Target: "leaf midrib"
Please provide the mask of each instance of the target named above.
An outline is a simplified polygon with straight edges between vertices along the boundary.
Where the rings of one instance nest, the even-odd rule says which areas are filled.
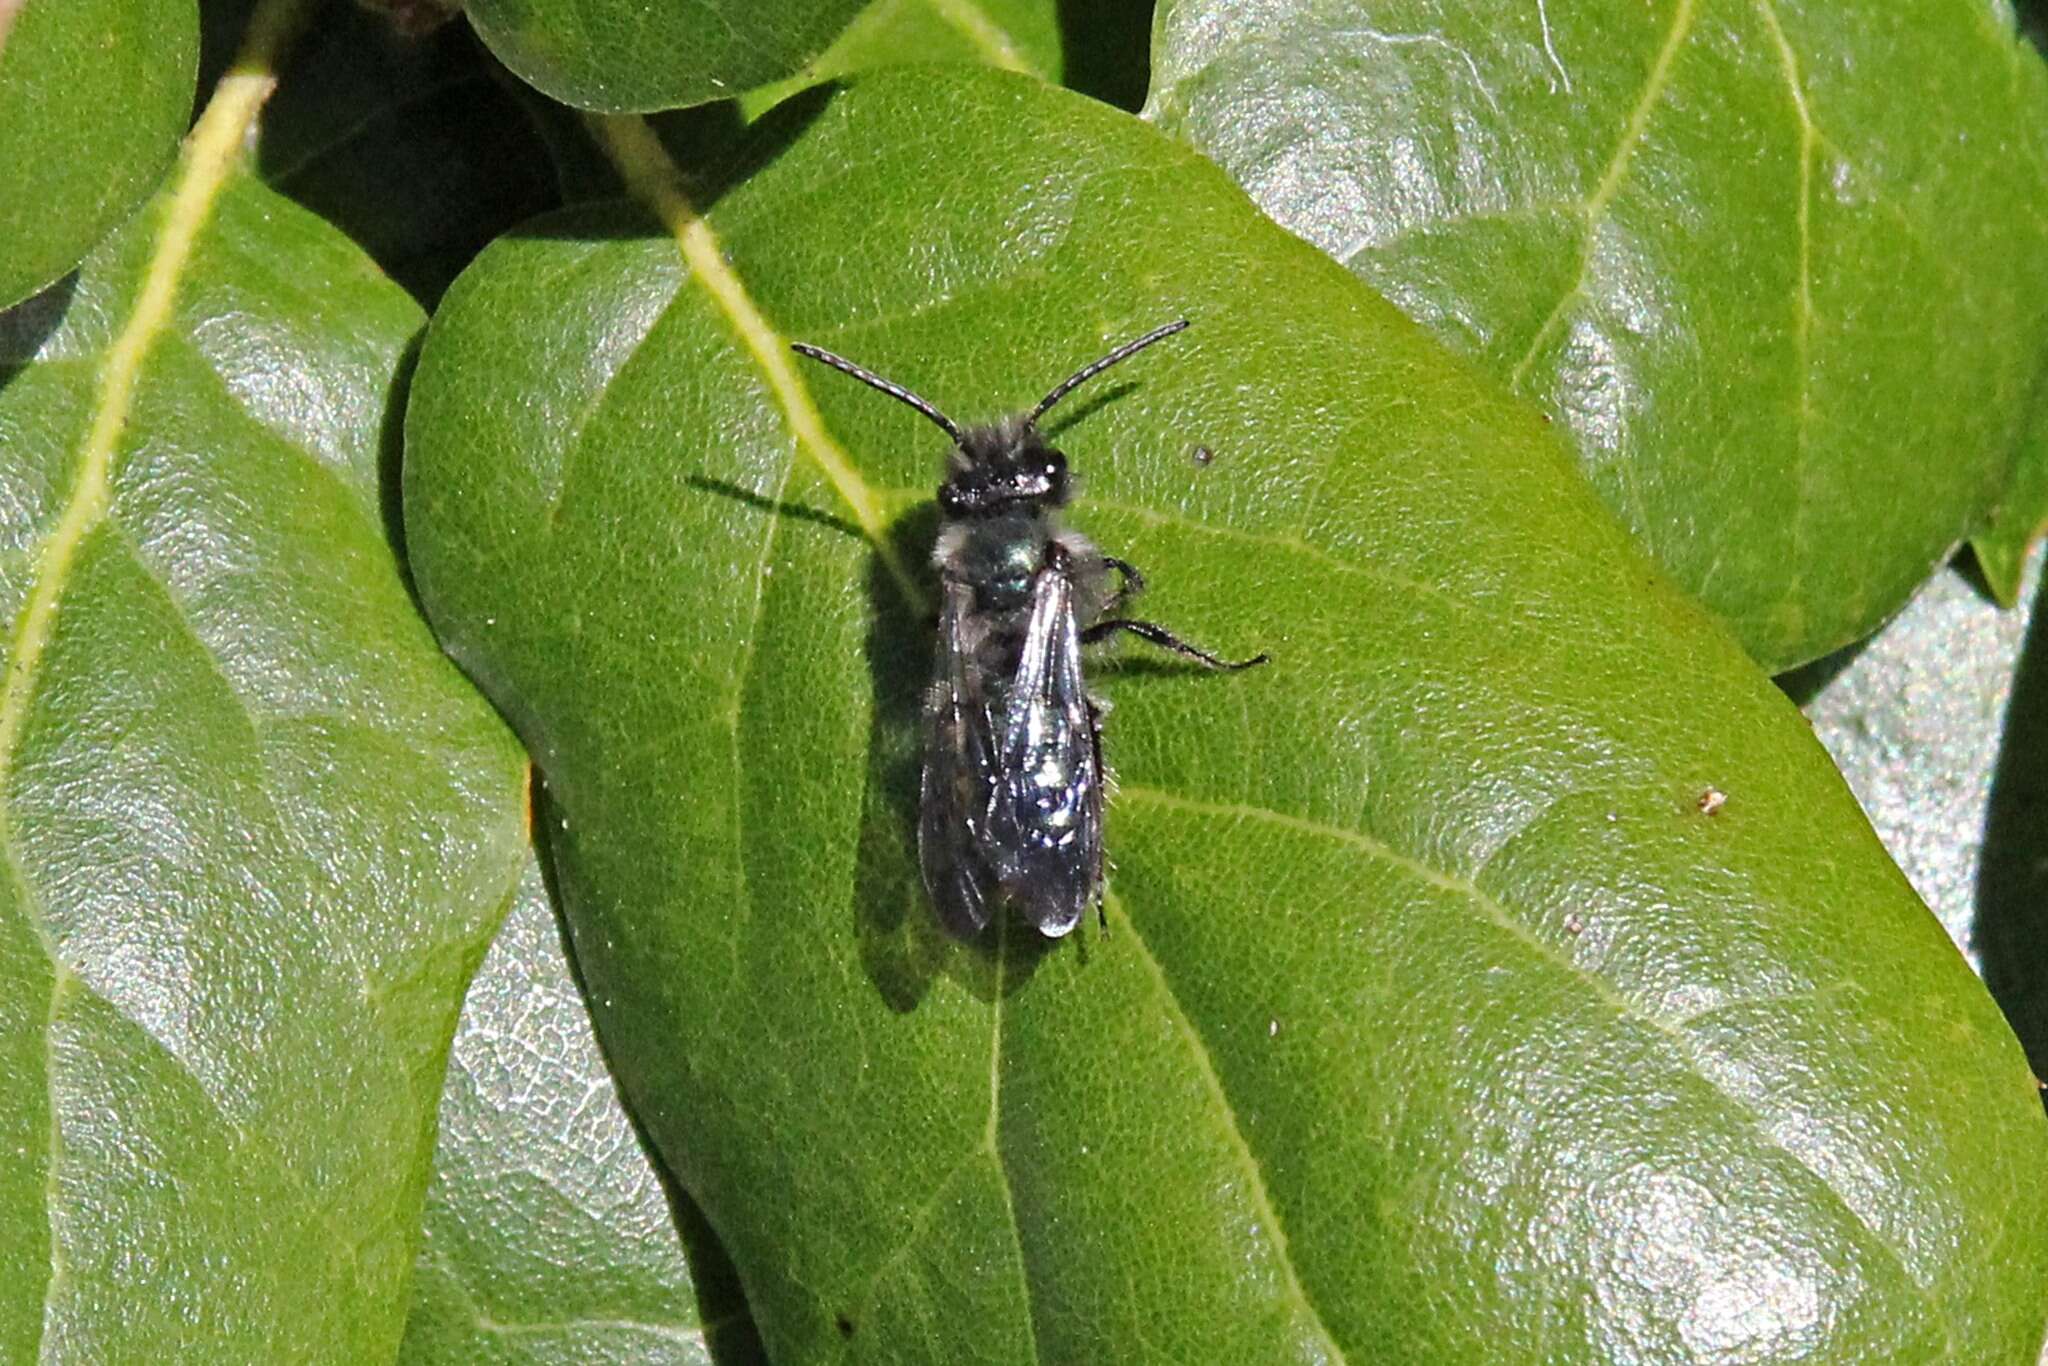
[[[1530,368],[1573,304],[1583,295],[1592,261],[1591,235],[1615,197],[1647,129],[1650,117],[1668,87],[1671,70],[1692,29],[1699,0],[1679,0],[1663,43],[1655,57],[1644,86],[1623,127],[1622,133],[1595,187],[1585,202],[1586,239],[1581,243],[1579,274],[1534,334],[1526,350],[1508,376],[1508,387],[1521,393]]]
[[[1207,1042],[1180,1003],[1162,964],[1146,944],[1134,921],[1112,889],[1102,892],[1107,909],[1125,926],[1144,967],[1154,982],[1170,1019],[1189,1044],[1199,1067],[1201,1084],[1217,1108],[1228,1145],[1248,1175],[1246,1189],[1263,1219],[1288,1295],[1306,1315],[1327,1344],[1338,1366],[1348,1366],[1346,1356],[1323,1314],[1309,1296],[1301,1278],[1280,1214],[1272,1199],[1263,1168],[1237,1120],[1237,1108],[1229,1097]]]
[[[10,850],[7,791],[21,733],[80,542],[102,522],[110,505],[111,459],[131,413],[141,367],[169,322],[179,283],[202,230],[238,160],[246,134],[275,81],[269,70],[274,51],[247,51],[223,80],[188,139],[181,175],[170,199],[134,305],[102,362],[94,413],[64,508],[38,548],[32,588],[16,621],[10,643],[8,676],[0,693],[0,850]],[[260,18],[251,28],[259,35],[281,36],[277,23],[265,25]],[[294,9],[305,0],[265,0],[270,10]]]
[[[1010,35],[978,5],[969,0],[927,0],[934,14],[966,39],[989,64],[997,68],[1042,78],[1044,74],[1036,69],[1019,51]]]
[[[55,1226],[63,1138],[53,1047],[60,1006],[68,991],[80,985],[59,950],[41,902],[28,885],[15,844],[10,794],[16,755],[64,594],[82,541],[105,519],[111,500],[110,473],[113,454],[131,413],[140,372],[155,341],[168,326],[179,283],[202,230],[239,158],[249,128],[274,85],[272,68],[305,0],[265,0],[251,19],[248,40],[188,137],[181,167],[131,311],[101,363],[94,413],[63,510],[37,548],[31,588],[10,635],[5,685],[0,688],[0,850],[28,921],[52,968],[43,1026],[43,1062],[47,1124],[44,1177],[50,1272],[43,1294],[45,1317],[67,1280],[62,1241]]]
[[[636,116],[604,116],[591,119],[605,149],[633,193],[668,228],[692,276],[726,318],[768,382],[801,451],[807,453],[841,497],[903,597],[921,614],[928,610],[921,587],[888,540],[879,503],[843,447],[832,436],[805,383],[796,372],[785,342],[765,319],[720,248],[714,234],[683,193],[680,173],[644,120]]]

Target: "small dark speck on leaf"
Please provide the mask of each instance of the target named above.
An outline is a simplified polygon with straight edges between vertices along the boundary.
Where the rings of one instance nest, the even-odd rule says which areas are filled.
[[[1565,919],[1564,926],[1567,933],[1575,936],[1581,934],[1585,927],[1583,919],[1577,913],[1569,913]]]
[[[1206,467],[1213,463],[1215,457],[1212,449],[1205,445],[1197,444],[1190,449],[1190,458],[1197,467]]]
[[[1712,816],[1720,810],[1727,800],[1726,794],[1717,788],[1709,787],[1702,792],[1697,801],[1697,808],[1702,815]]]
[[[842,1337],[850,1338],[855,1335],[856,1327],[851,1318],[844,1314],[836,1316],[836,1326]]]

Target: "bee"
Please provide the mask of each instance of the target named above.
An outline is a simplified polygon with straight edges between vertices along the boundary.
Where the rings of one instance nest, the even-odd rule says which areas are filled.
[[[942,588],[935,674],[925,704],[918,856],[924,884],[945,926],[963,938],[982,932],[1000,901],[1008,900],[1048,939],[1069,934],[1092,901],[1102,924],[1104,770],[1101,740],[1102,705],[1086,692],[1082,647],[1125,633],[1214,670],[1235,671],[1268,662],[1265,654],[1230,662],[1191,645],[1157,624],[1119,614],[1145,584],[1138,570],[1059,524],[1072,492],[1065,455],[1045,440],[1037,425],[1049,410],[1086,381],[1189,325],[1183,318],[1129,341],[1063,379],[1027,412],[994,423],[963,428],[924,398],[831,352],[800,342],[792,348],[913,408],[942,429],[954,443],[936,498],[942,518],[933,556]]]

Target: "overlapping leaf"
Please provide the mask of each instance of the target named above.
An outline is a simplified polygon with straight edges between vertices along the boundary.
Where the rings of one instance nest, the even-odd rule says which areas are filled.
[[[743,1308],[735,1303],[722,1260],[700,1235],[698,1249],[720,1317],[705,1325],[669,1199],[629,1124],[597,1045],[537,865],[529,865],[514,907],[471,985],[451,1052],[432,1181],[428,1187],[421,1252],[400,1360],[413,1366],[436,1363],[620,1361],[652,1365],[711,1362],[753,1360]]]
[[[1047,0],[875,0],[861,11],[826,52],[797,77],[748,92],[741,105],[751,118],[771,108],[799,88],[892,65],[946,61],[978,62],[1057,81],[1062,65],[1059,22],[1055,6]]]
[[[1673,577],[1723,617],[1768,668],[1791,667],[1868,633],[1988,514],[2003,486],[2048,339],[2048,76],[1997,8],[1970,0],[1913,6],[1753,0],[1606,0],[1497,9],[1424,1],[1165,0],[1156,23],[1151,119],[1222,164],[1270,214],[1346,264],[1438,336],[1543,405],[1575,443],[1586,475]]]
[[[691,0],[687,3],[648,4],[641,0],[463,0],[463,7],[479,33],[506,66],[549,96],[580,108],[609,111],[672,109],[735,96],[753,87],[791,76],[819,56],[863,6],[862,0]]]
[[[14,304],[63,275],[154,191],[192,111],[198,47],[196,0],[67,0],[0,3],[0,309]]]
[[[2008,608],[2017,604],[2021,590],[2021,575],[2028,551],[2048,528],[2048,383],[2038,390],[2027,417],[2013,474],[1993,514],[1990,525],[1973,538],[1972,551],[1996,600]]]
[[[1098,105],[992,72],[917,72],[802,101],[764,126],[758,174],[673,238],[621,206],[562,214],[494,247],[454,286],[429,338],[408,422],[407,513],[415,571],[443,637],[524,733],[557,798],[548,834],[598,1022],[629,1098],[733,1254],[770,1348],[793,1358],[1534,1360],[1573,1355],[2023,1359],[2048,1317],[2044,1124],[2022,1059],[1998,1013],[1880,850],[1803,723],[1725,637],[1637,557],[1542,427],[1312,250],[1270,226],[1201,161]],[[1018,406],[1105,345],[1181,313],[1196,327],[1074,403],[1055,429],[1087,483],[1075,520],[1153,575],[1149,612],[1222,649],[1269,648],[1271,669],[1219,679],[1137,664],[1103,670],[1116,796],[1111,936],[1042,949],[1017,929],[962,947],[933,926],[910,857],[918,697],[928,665],[931,429],[841,376],[796,373],[783,342],[802,336],[876,365],[966,419]]]
[[[0,727],[0,1125],[0,1357],[63,1360],[376,1360],[394,1350],[403,1324],[443,1059],[465,982],[509,900],[520,857],[520,760],[509,734],[438,651],[409,598],[387,531],[382,475],[395,456],[395,407],[421,312],[341,235],[262,186],[236,163],[264,76],[255,67],[235,78],[234,115],[209,123],[167,194],[93,255],[75,281],[0,317],[0,595],[10,627]]]

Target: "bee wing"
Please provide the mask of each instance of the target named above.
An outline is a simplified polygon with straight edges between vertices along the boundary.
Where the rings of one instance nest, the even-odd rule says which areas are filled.
[[[989,797],[986,846],[1000,882],[1039,931],[1050,937],[1063,936],[1077,924],[1100,884],[1102,860],[1102,785],[1095,712],[1085,692],[1073,580],[1062,557],[1041,570],[1035,580],[1024,642],[1003,703],[995,755],[995,781]]]
[[[919,831],[919,859],[923,882],[944,924],[958,936],[971,937],[987,925],[996,876],[983,851],[982,834],[994,770],[993,724],[985,681],[964,632],[973,606],[973,589],[949,582],[941,614],[937,667],[926,705]]]

